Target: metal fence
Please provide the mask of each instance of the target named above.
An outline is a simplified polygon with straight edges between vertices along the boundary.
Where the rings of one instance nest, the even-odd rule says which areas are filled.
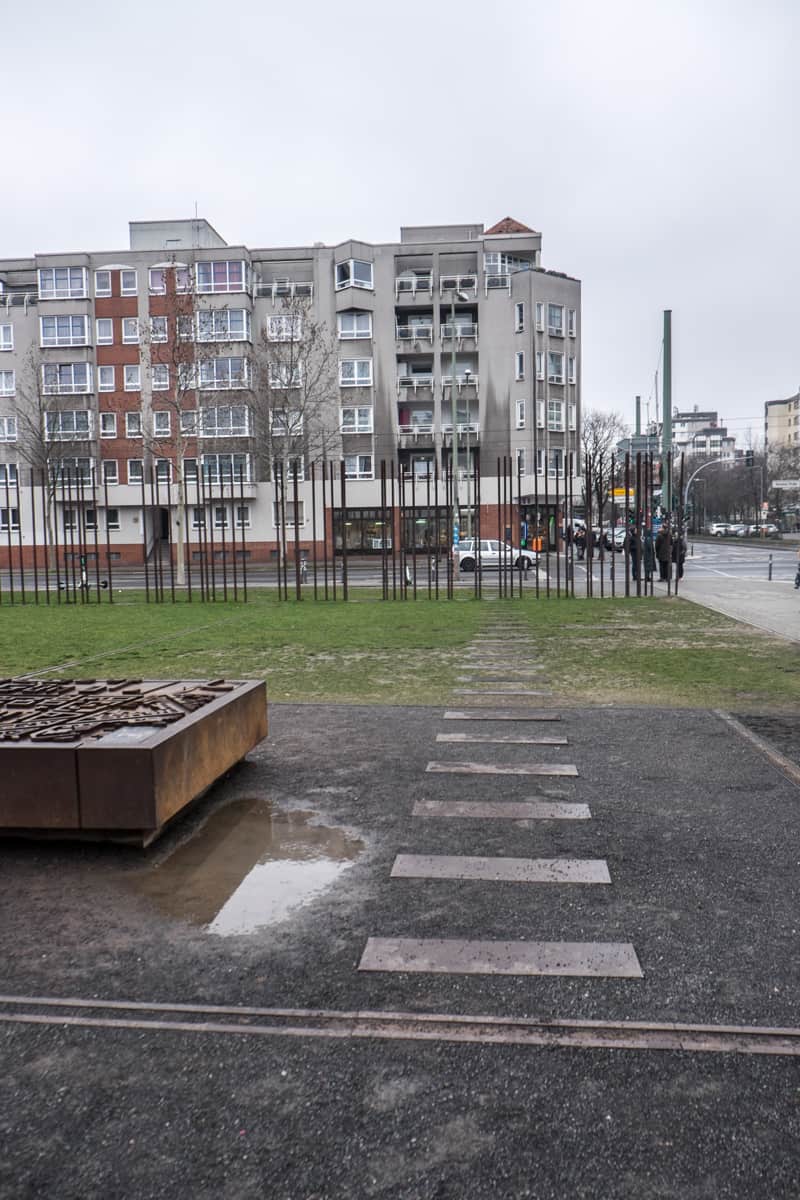
[[[400,459],[380,461],[377,504],[369,510],[353,507],[344,462],[312,463],[305,476],[276,467],[269,491],[273,510],[270,540],[255,536],[248,519],[252,487],[244,477],[197,472],[182,485],[182,501],[176,506],[176,487],[158,471],[142,473],[137,496],[138,540],[123,563],[111,514],[120,514],[107,481],[98,483],[94,473],[66,470],[0,479],[0,604],[113,604],[122,590],[141,589],[148,603],[247,601],[254,587],[274,589],[279,599],[348,600],[354,587],[373,586],[384,600],[449,599],[471,593],[476,598],[642,597],[653,594],[656,562],[654,533],[658,464],[650,453],[586,461],[578,478],[571,455],[543,476],[525,477],[509,455],[483,466],[477,454],[470,474],[435,467],[422,477]],[[685,545],[681,507],[676,508],[666,531],[666,579],[668,590],[677,594]],[[474,537],[475,570],[462,571],[452,543],[456,523],[461,537]],[[681,456],[676,497],[682,498],[684,462]],[[179,506],[183,536],[175,537],[175,515]],[[480,550],[489,542],[496,544],[492,555]]]

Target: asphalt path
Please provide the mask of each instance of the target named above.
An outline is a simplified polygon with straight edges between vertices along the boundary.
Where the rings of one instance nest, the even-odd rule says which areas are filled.
[[[556,696],[546,702],[563,720],[537,726],[445,721],[443,708],[273,707],[270,737],[150,850],[0,840],[0,1045],[0,1196],[5,1200],[134,1200],[170,1196],[192,1200],[275,1200],[536,1198],[793,1197],[798,1196],[798,1057],[727,1049],[639,1048],[493,1043],[485,1036],[463,1041],[412,1020],[427,1015],[569,1022],[699,1024],[719,1029],[798,1026],[797,882],[798,788],[774,762],[710,711],[559,710]],[[307,904],[248,934],[223,936],[210,930],[211,912],[230,897],[238,827],[223,817],[239,804],[268,803],[274,817],[326,826],[336,844],[361,847],[337,879]],[[378,937],[631,942],[644,976],[630,979],[358,971],[367,939]],[[391,878],[392,864],[398,854],[601,858],[609,865],[610,886]],[[588,803],[591,820],[477,820],[411,816],[417,800],[531,800]],[[574,763],[576,778],[430,774],[428,761],[467,759],[483,764]],[[440,744],[437,732],[498,730],[564,733],[569,745]],[[187,898],[152,882],[184,848],[194,846]],[[261,1034],[236,1028],[239,1006],[289,1010],[288,1026],[261,1014]],[[405,1023],[374,1034],[341,1014],[396,1013]],[[152,1009],[155,1003],[204,1005],[201,1015]],[[203,830],[221,816],[224,828],[216,841],[201,841]],[[99,1007],[51,1006],[57,998],[83,998]]]

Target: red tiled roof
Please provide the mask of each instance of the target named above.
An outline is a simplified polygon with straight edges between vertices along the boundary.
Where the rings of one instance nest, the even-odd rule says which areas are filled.
[[[535,231],[518,221],[507,215],[490,228],[485,231],[485,235],[524,233],[534,233]]]

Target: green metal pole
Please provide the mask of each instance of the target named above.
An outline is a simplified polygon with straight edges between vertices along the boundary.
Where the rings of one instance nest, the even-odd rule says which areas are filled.
[[[663,315],[663,399],[662,422],[662,505],[668,515],[672,512],[672,483],[669,470],[669,457],[672,447],[672,399],[671,376],[672,372],[671,353],[671,310],[664,310]]]
[[[451,296],[451,311],[450,315],[451,337],[451,408],[452,434],[451,451],[453,463],[453,530],[459,518],[458,452],[456,386],[456,350],[455,327],[455,302],[456,290],[455,286]]]

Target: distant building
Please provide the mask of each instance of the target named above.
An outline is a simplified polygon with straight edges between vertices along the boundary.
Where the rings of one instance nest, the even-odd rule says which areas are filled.
[[[718,458],[732,462],[736,459],[735,436],[729,434],[726,426],[720,425],[718,413],[714,410],[701,410],[696,405],[693,410],[684,412],[674,409],[672,417],[672,453],[676,461],[684,453],[687,458],[694,457]],[[660,455],[662,444],[662,422],[651,422],[645,432],[631,435],[617,443],[617,450],[621,455],[630,452],[634,456],[638,452]]]
[[[773,453],[782,449],[800,448],[800,390],[795,395],[785,399],[765,402],[764,409],[765,419],[764,423],[765,453]]]

